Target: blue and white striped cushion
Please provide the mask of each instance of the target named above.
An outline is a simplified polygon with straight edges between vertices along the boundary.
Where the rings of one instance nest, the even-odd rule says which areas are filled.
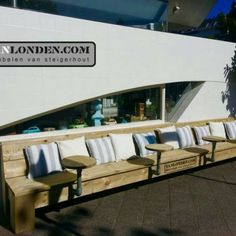
[[[223,123],[225,124],[225,126],[228,138],[231,139],[236,139],[236,121],[232,121],[234,122],[227,122]]]
[[[167,127],[163,128],[158,128],[157,130],[160,136],[160,139],[162,143],[167,144],[173,146],[174,149],[179,149],[180,145],[179,147],[179,142],[178,135],[176,131],[176,127],[172,125],[172,126]]]
[[[150,133],[145,133],[135,134],[133,135],[138,147],[140,156],[143,157],[147,157],[145,156],[151,155],[155,153],[154,151],[147,150],[145,147],[145,145],[152,144],[156,143],[156,137],[154,132],[148,132]]]
[[[203,140],[202,137],[206,136],[211,135],[210,130],[208,125],[204,126],[198,127],[193,127],[194,130],[196,135],[197,143],[200,145],[204,145],[210,143],[208,142]]]
[[[184,126],[186,127],[182,127],[176,128],[179,139],[181,149],[182,148],[193,146],[195,145],[194,139],[191,128],[189,127],[191,126]]]
[[[100,164],[110,162],[116,162],[115,155],[111,141],[109,137],[105,137],[103,138],[92,139],[86,140],[86,142],[91,156],[95,158],[97,162],[97,164]]]
[[[29,170],[28,177],[32,179],[37,177],[46,175],[55,172],[61,171],[63,170],[61,164],[57,145],[55,143],[51,143],[49,144],[34,145],[25,148],[25,151],[27,158],[29,166]]]

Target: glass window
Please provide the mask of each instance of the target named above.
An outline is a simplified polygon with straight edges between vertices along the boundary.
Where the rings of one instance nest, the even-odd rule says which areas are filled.
[[[80,128],[90,126],[97,126],[124,123],[143,121],[161,119],[161,108],[160,87],[149,89],[127,92],[106,97],[102,97],[92,101],[69,108],[43,116],[21,123],[7,129],[0,131],[0,135],[19,133],[35,132],[61,129],[76,128]]]
[[[17,0],[17,7],[24,9],[29,9],[42,12],[57,14],[58,13],[56,4],[53,1],[49,0]]]
[[[136,121],[151,120],[160,119],[160,91],[159,87],[154,89],[148,89],[140,91],[129,92],[110,97],[104,98],[102,100],[103,106],[104,120],[105,124],[109,124],[109,122],[124,123],[132,122]]]
[[[176,83],[172,83],[166,84],[166,92],[165,109],[166,113],[165,116],[167,121],[175,121],[175,119],[174,119],[180,112],[184,107],[186,102],[188,102],[188,101],[190,94],[194,94],[192,92],[193,87],[197,84],[193,82],[178,82]],[[188,99],[187,98],[188,95]]]
[[[0,6],[13,6],[13,0],[0,0]]]
[[[128,26],[135,26],[139,25],[148,28],[148,23],[153,23],[155,30],[162,30],[167,20],[167,10],[168,2],[165,0],[148,0],[138,0],[140,1],[132,0],[128,1],[124,0],[95,0],[91,1],[83,0],[72,0],[68,1],[58,0],[17,0],[17,7],[24,9],[28,9],[55,14],[72,17],[96,21],[109,23]]]
[[[91,1],[83,0],[72,0],[68,1],[60,0],[0,0],[0,6],[7,6],[16,7],[22,9],[27,9],[42,12],[83,19],[114,24],[128,26],[136,27],[146,29],[156,30],[163,31],[167,31],[168,0],[138,0],[140,1],[132,0],[128,1],[124,0],[95,0]]]

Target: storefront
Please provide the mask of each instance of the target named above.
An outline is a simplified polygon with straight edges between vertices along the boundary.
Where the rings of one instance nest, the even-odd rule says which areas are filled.
[[[97,98],[88,102],[84,103],[68,108],[24,122],[17,124],[14,128],[16,133],[22,133],[27,132],[30,127],[38,128],[34,131],[57,130],[72,128],[81,128],[91,126],[96,126],[111,125],[145,121],[154,120],[160,120],[164,119],[164,112],[162,112],[162,102],[165,88],[160,86],[156,87],[136,90],[115,94],[108,96]]]

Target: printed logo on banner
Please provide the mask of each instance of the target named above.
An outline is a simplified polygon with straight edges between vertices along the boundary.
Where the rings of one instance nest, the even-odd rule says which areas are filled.
[[[73,67],[93,67],[96,63],[96,46],[94,42],[0,42],[0,66],[3,67],[9,66],[12,67],[26,67],[43,66],[50,67],[55,66],[62,67],[60,66]]]

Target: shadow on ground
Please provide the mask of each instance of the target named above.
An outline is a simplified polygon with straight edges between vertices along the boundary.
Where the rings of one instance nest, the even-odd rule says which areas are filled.
[[[82,232],[83,228],[83,222],[88,220],[88,219],[93,217],[93,215],[91,211],[83,207],[77,206],[73,206],[73,208],[69,207],[68,209],[59,209],[55,211],[50,212],[46,212],[40,211],[37,214],[38,221],[36,223],[36,227],[37,231],[46,232],[48,236],[54,236],[71,235],[80,236],[83,235],[78,232]]]

